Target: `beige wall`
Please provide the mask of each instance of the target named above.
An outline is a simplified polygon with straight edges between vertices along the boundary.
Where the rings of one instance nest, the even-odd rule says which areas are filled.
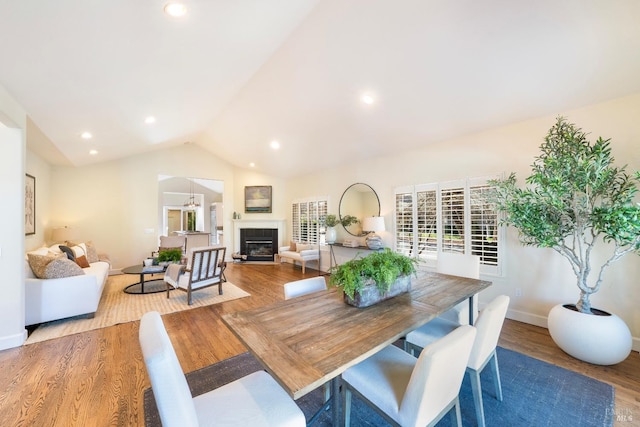
[[[118,269],[138,263],[158,247],[158,236],[161,232],[158,220],[158,175],[164,175],[214,179],[224,181],[224,204],[232,207],[234,203],[234,171],[230,165],[195,145],[189,144],[173,148],[130,157],[125,159],[76,168],[70,167],[54,167],[52,173],[52,196],[51,228],[65,225],[77,228],[80,234],[80,239],[93,241],[99,252],[107,253],[111,259],[113,268]],[[233,209],[225,209],[224,227],[228,229]],[[147,233],[151,228],[154,233]]]
[[[516,172],[521,183],[530,172],[530,166],[539,152],[538,148],[548,130],[555,122],[555,116],[549,116],[466,136],[425,147],[420,150],[400,151],[397,155],[359,162],[354,160],[344,167],[295,179],[288,182],[288,200],[318,194],[330,194],[329,213],[337,213],[341,194],[353,182],[363,182],[372,186],[378,193],[381,203],[381,214],[385,217],[387,228],[391,230],[393,217],[394,187]],[[485,277],[495,284],[481,295],[481,302],[487,302],[497,294],[508,294],[511,298],[509,317],[544,326],[549,309],[555,304],[577,302],[578,294],[575,277],[567,261],[550,249],[526,248],[520,245],[515,230],[508,229],[503,277]],[[600,136],[612,139],[613,153],[620,165],[627,163],[630,170],[640,170],[640,101],[640,94],[561,113],[596,138]],[[614,313],[622,317],[629,326],[635,339],[635,349],[640,351],[640,312],[637,308],[640,303],[640,288],[637,284],[640,273],[640,256],[629,255],[607,270],[602,290],[591,298],[594,306]],[[393,245],[392,232],[380,233],[389,247]],[[521,289],[522,296],[515,296],[515,288]]]

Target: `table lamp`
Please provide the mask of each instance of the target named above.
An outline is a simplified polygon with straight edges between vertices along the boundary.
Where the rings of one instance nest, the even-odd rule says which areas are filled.
[[[365,217],[362,222],[362,231],[368,234],[365,240],[368,247],[372,250],[377,250],[382,249],[384,245],[381,237],[375,234],[376,232],[385,231],[384,217],[380,216],[374,216],[370,217]]]
[[[68,241],[73,241],[77,239],[77,235],[76,230],[70,227],[64,226],[65,227],[54,228],[52,234],[52,239],[54,243],[64,243]]]

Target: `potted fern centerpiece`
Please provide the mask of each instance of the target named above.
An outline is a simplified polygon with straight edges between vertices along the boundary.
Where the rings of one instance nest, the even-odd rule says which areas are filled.
[[[344,299],[346,303],[357,307],[366,307],[408,291],[411,289],[411,277],[416,271],[417,260],[392,251],[388,247],[384,250],[372,253],[365,257],[351,260],[332,269],[329,283],[334,286],[341,287],[344,293]]]
[[[631,335],[628,326],[617,316],[591,307],[590,296],[600,290],[605,270],[613,263],[629,253],[640,253],[640,204],[634,202],[640,173],[627,174],[624,167],[614,167],[609,140],[599,138],[591,145],[584,132],[560,116],[540,147],[542,152],[532,165],[532,173],[526,180],[527,188],[518,187],[513,172],[508,178],[491,182],[496,186],[495,199],[497,209],[505,213],[504,224],[513,226],[518,230],[521,242],[526,245],[553,249],[568,260],[575,275],[579,294],[576,304],[559,304],[551,309],[548,319],[549,332],[558,346],[573,357],[592,363],[606,365],[618,363],[629,355],[632,345]],[[598,266],[593,263],[604,255],[604,259]],[[598,257],[592,252],[598,247]]]

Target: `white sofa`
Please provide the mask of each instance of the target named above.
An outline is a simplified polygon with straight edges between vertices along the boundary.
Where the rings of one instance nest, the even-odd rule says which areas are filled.
[[[294,250],[293,245],[280,247],[277,255],[276,253],[276,262],[281,262],[285,259],[289,260],[294,264],[298,261],[301,265],[303,275],[305,272],[305,267],[307,262],[312,261],[319,263],[320,255],[319,249],[317,245],[301,244],[299,242]]]
[[[70,277],[51,279],[41,279],[36,277],[31,268],[26,258],[25,261],[25,325],[32,325],[79,315],[87,315],[92,318],[97,309],[110,269],[110,262],[100,261],[90,263],[88,267],[82,269],[84,274]],[[31,253],[42,254],[47,251],[39,250]]]

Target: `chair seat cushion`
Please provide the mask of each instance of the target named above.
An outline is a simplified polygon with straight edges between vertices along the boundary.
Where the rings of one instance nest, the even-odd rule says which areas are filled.
[[[219,283],[221,279],[219,275],[220,275],[220,269],[218,268],[216,272],[217,277],[214,277],[210,279],[193,283],[192,284],[192,289],[196,289],[213,284]],[[178,287],[180,288],[187,289],[189,284],[190,274],[191,273],[187,272],[181,275],[180,275],[176,284],[174,287]]]
[[[423,348],[450,333],[461,325],[441,317],[438,317],[433,319],[421,327],[407,334],[406,338],[407,342],[411,343],[416,346]]]
[[[193,398],[200,425],[233,426],[250,426],[254,427],[267,426],[280,426],[284,427],[305,426],[306,422],[304,415],[296,404],[276,382],[270,375],[263,371],[258,371],[204,394]]]
[[[400,422],[398,415],[403,398],[417,359],[395,346],[387,346],[382,350],[360,363],[346,370],[342,375],[342,379],[349,384],[376,406],[395,420]]]

